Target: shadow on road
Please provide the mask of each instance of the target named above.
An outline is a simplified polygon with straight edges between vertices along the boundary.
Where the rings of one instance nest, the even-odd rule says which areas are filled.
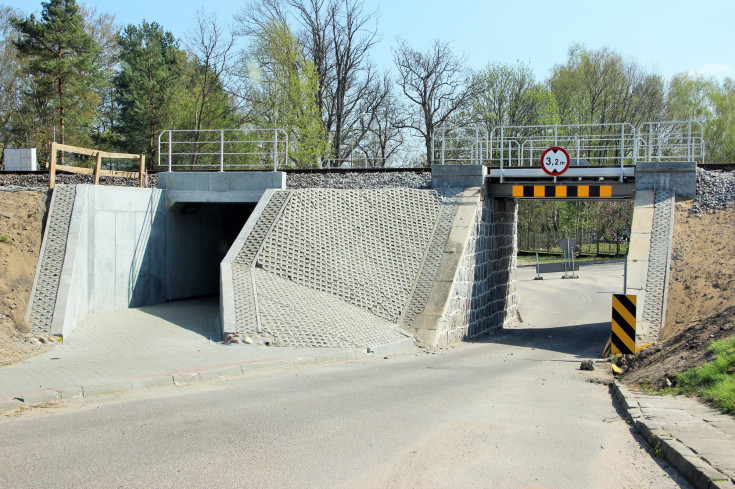
[[[567,326],[544,328],[511,328],[500,330],[485,336],[466,341],[470,343],[488,343],[508,345],[552,351],[574,355],[580,358],[588,358],[600,355],[610,334],[611,322],[604,322]]]
[[[178,327],[191,331],[207,339],[220,341],[220,332],[216,331],[216,326],[213,322],[219,315],[219,301],[217,296],[208,296],[199,298],[177,301],[156,305],[136,308],[141,312],[164,321],[156,322],[156,326],[166,329],[168,334],[170,329]]]

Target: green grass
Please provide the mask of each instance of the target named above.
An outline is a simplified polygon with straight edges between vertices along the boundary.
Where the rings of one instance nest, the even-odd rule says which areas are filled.
[[[1,243],[5,243],[9,242],[10,239],[8,235],[2,234],[4,235],[0,235],[0,241]]]
[[[698,367],[677,375],[675,392],[684,394],[695,395],[701,398],[727,414],[735,414],[735,336],[722,340],[713,342],[707,350],[717,355],[713,361]]]

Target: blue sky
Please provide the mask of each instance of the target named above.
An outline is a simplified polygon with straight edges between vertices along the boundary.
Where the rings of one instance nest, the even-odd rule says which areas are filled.
[[[459,54],[466,54],[470,68],[480,69],[490,62],[514,62],[518,60],[529,63],[539,80],[545,79],[554,65],[565,62],[569,47],[576,41],[594,49],[605,46],[668,78],[679,72],[694,72],[722,79],[735,76],[735,0],[636,0],[590,1],[554,0],[481,1],[477,0],[440,0],[407,1],[365,0],[365,10],[379,9],[378,32],[382,39],[372,52],[373,61],[379,68],[392,69],[391,49],[398,35],[415,48],[424,49],[435,38],[451,42],[452,49]],[[219,20],[229,22],[246,1],[213,1],[205,3],[195,0],[164,1],[138,0],[117,1],[89,0],[85,4],[115,14],[119,24],[138,24],[144,19],[157,22],[180,39],[194,24],[194,13],[201,8],[217,14]],[[0,0],[0,4],[18,8],[28,13],[41,11],[41,0]]]

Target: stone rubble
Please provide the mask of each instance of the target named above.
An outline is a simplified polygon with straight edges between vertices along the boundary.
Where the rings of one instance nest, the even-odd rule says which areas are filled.
[[[287,188],[327,188],[350,189],[385,188],[404,188],[427,189],[431,188],[431,172],[421,170],[417,171],[393,172],[337,173],[308,173],[288,172],[287,177]]]
[[[233,334],[231,333],[226,335],[222,343],[225,344],[238,344],[260,346],[276,346],[276,343],[271,335],[267,333],[259,334]]]
[[[23,174],[5,173],[0,172],[0,189],[5,190],[48,190],[49,174],[43,170],[42,172],[28,173]],[[57,173],[55,183],[60,184],[74,185],[81,184],[93,184],[94,180],[93,175],[73,174],[67,174]],[[100,185],[138,187],[138,178],[108,177],[100,177]],[[148,182],[147,187],[152,188],[156,188],[158,183],[158,176],[156,173],[148,174]]]
[[[697,194],[694,205],[692,207],[691,212],[697,214],[708,211],[724,209],[726,206],[735,204],[735,172],[725,172],[709,171],[697,168]]]

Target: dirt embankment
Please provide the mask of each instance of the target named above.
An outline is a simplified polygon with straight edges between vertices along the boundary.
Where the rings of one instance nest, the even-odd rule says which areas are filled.
[[[44,351],[49,348],[38,339],[29,334],[29,328],[25,321],[25,316],[42,239],[42,226],[47,209],[48,193],[31,191],[0,191],[0,366],[17,363]]]
[[[676,203],[673,245],[665,326],[661,333],[659,343],[640,351],[634,358],[623,376],[623,381],[632,385],[647,383],[654,387],[664,386],[677,374],[711,360],[706,350],[713,340],[735,335],[735,219],[735,206],[730,205],[724,209],[695,210],[696,202]]]

